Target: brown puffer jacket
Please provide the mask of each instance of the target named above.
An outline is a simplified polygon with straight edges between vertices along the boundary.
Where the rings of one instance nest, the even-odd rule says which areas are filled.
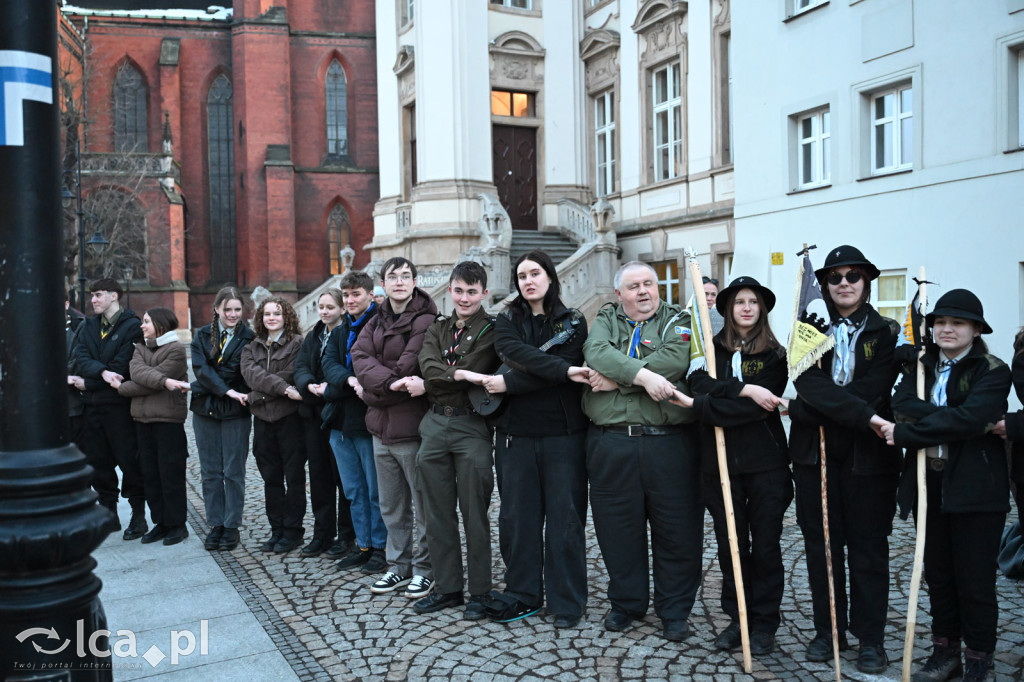
[[[273,342],[268,343],[266,339],[257,338],[244,347],[241,359],[241,374],[251,389],[248,402],[252,415],[266,422],[275,422],[297,412],[301,403],[285,396],[287,388],[294,385],[294,364],[303,340],[302,336],[295,334],[283,343]]]
[[[136,343],[134,354],[130,362],[130,380],[123,382],[117,390],[120,395],[131,398],[131,415],[135,421],[144,423],[159,422],[184,423],[187,415],[186,394],[179,391],[168,391],[165,386],[166,379],[187,381],[187,358],[185,346],[178,341],[177,332],[171,331],[150,342]]]

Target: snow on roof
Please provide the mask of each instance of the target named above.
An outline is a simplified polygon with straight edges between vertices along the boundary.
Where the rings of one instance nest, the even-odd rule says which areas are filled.
[[[95,16],[177,20],[190,21],[211,21],[230,22],[233,17],[233,9],[213,4],[205,9],[157,9],[153,8],[129,10],[121,9],[96,9],[77,6],[65,3],[61,10],[66,14],[85,16]]]

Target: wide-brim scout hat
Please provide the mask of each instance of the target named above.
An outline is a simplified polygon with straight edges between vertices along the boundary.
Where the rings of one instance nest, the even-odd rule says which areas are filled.
[[[831,269],[842,266],[857,266],[864,270],[868,280],[874,280],[879,276],[880,272],[876,266],[866,259],[860,250],[850,245],[842,245],[832,250],[826,258],[823,267],[814,271],[820,284]]]
[[[716,307],[718,311],[723,317],[727,316],[726,305],[731,294],[744,288],[748,288],[760,293],[766,307],[766,312],[770,312],[774,307],[776,300],[776,296],[767,288],[761,285],[755,278],[747,276],[742,276],[735,279],[725,288],[720,291],[716,300]]]
[[[994,331],[983,318],[983,305],[976,295],[965,289],[954,289],[944,294],[938,299],[933,310],[925,316],[929,327],[933,326],[935,318],[939,316],[947,316],[980,322],[982,334],[989,334]]]

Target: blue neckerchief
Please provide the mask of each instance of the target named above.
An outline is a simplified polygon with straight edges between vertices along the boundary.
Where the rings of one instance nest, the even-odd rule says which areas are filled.
[[[838,318],[835,324],[835,358],[833,368],[833,382],[842,386],[847,385],[852,378],[852,373],[850,369],[850,340],[856,328],[853,322],[847,318]]]
[[[958,362],[958,359],[946,359],[939,362],[936,367],[936,381],[932,391],[931,400],[932,404],[936,406],[947,406],[947,386],[952,367]]]
[[[627,352],[627,356],[633,358],[639,358],[639,347],[642,335],[643,328],[647,325],[648,320],[640,321],[639,322],[632,320],[627,317],[626,321],[632,328],[632,332]]]
[[[348,315],[350,322],[350,330],[346,346],[346,368],[352,369],[351,353],[351,349],[356,339],[362,325],[368,320],[368,316],[375,310],[376,302],[371,302],[370,306],[364,311],[363,315],[356,320],[352,319],[351,315]]]

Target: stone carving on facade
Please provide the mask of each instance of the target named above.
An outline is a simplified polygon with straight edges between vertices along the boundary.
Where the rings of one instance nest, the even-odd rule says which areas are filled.
[[[529,34],[519,31],[509,31],[496,38],[490,46],[490,72],[492,85],[499,85],[503,82],[519,81],[515,87],[524,87],[539,88],[543,81],[543,64],[545,52],[539,43]]]
[[[713,25],[716,28],[729,25],[730,23],[730,0],[715,0],[715,5],[719,10],[714,14]]]

